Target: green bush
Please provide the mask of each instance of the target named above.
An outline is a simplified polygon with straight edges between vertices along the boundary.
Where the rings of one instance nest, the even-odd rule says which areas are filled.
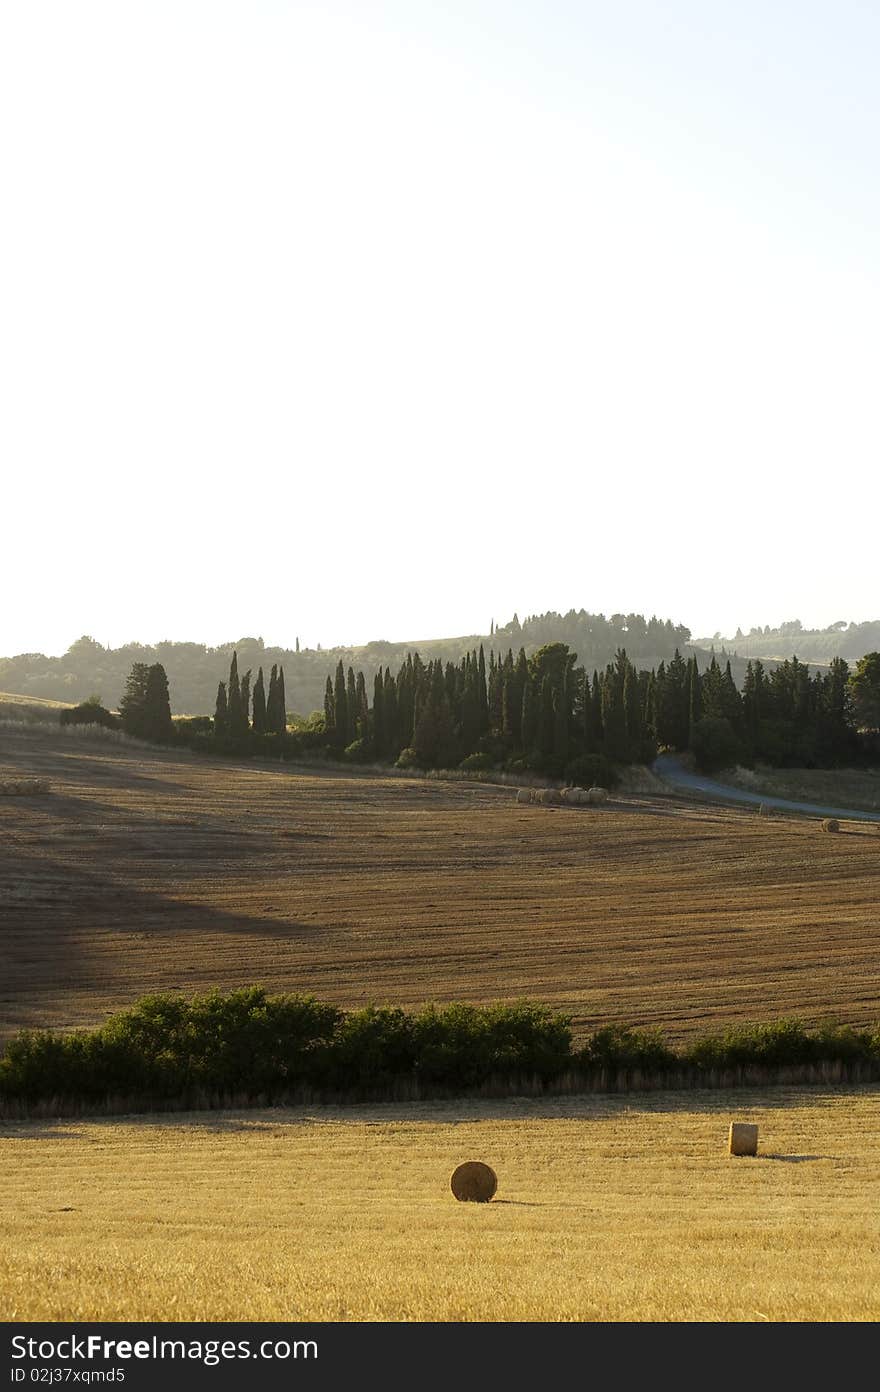
[[[491,754],[487,752],[478,752],[467,755],[459,764],[459,769],[470,771],[486,771],[492,769],[495,762]]]
[[[494,1074],[536,1074],[547,1079],[570,1064],[571,1032],[569,1018],[553,1014],[548,1007],[521,1002],[516,1004],[479,1007],[456,1003],[443,1006],[430,1005],[415,1017],[414,1028],[417,1055],[416,1074],[426,1082],[451,1087],[467,1087],[476,1085]]]
[[[588,1070],[624,1068],[628,1069],[663,1070],[675,1066],[678,1057],[666,1045],[661,1031],[657,1028],[636,1029],[626,1026],[612,1025],[601,1028],[593,1033],[579,1052],[577,1059],[580,1065]]]
[[[733,1028],[694,1042],[680,1054],[668,1048],[659,1030],[612,1025],[597,1030],[573,1053],[569,1017],[528,1001],[480,1006],[459,1003],[428,1006],[414,1014],[388,1005],[345,1012],[305,995],[268,996],[263,988],[255,986],[226,993],[215,991],[188,1000],[176,995],[149,995],[93,1031],[64,1035],[38,1030],[23,1031],[9,1042],[0,1060],[0,1097],[33,1103],[51,1098],[94,1101],[116,1096],[144,1101],[239,1095],[272,1099],[302,1085],[346,1091],[391,1087],[397,1079],[418,1080],[428,1087],[462,1091],[495,1079],[538,1078],[546,1083],[574,1065],[587,1073],[633,1069],[658,1073],[682,1065],[708,1070],[748,1065],[774,1066],[831,1061],[880,1061],[880,1025],[870,1032],[830,1023],[809,1029],[797,1018]]]
[[[412,1074],[416,1060],[416,1048],[413,1019],[400,1008],[371,1006],[346,1014],[339,1021],[328,1060],[328,1080],[337,1087],[348,1088],[359,1085],[378,1085],[390,1083],[396,1078]]]
[[[403,769],[420,768],[418,753],[411,747],[406,747],[400,753],[396,761],[396,767]]]
[[[364,763],[370,761],[373,756],[373,747],[369,740],[361,738],[354,741],[345,748],[343,756],[346,761],[354,763]]]
[[[880,1056],[871,1033],[831,1024],[810,1030],[798,1018],[788,1017],[774,1022],[752,1025],[732,1026],[723,1032],[696,1041],[685,1051],[684,1060],[699,1067],[720,1068],[753,1064],[771,1066],[802,1064],[824,1061],[851,1061]]]
[[[59,722],[62,726],[71,725],[84,725],[95,724],[112,729],[121,729],[121,720],[101,705],[99,699],[95,697],[91,697],[71,708],[60,711]]]

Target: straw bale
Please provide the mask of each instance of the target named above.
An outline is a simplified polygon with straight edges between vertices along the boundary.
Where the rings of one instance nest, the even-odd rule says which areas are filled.
[[[827,818],[822,821],[822,831],[829,833],[836,833],[840,831],[840,824],[838,820],[834,818]]]
[[[460,1164],[454,1171],[449,1182],[456,1200],[474,1202],[489,1202],[497,1191],[497,1177],[493,1169],[483,1162],[471,1161]]]
[[[753,1156],[757,1154],[758,1136],[758,1128],[756,1124],[735,1122],[730,1124],[729,1133],[729,1154],[737,1156]]]

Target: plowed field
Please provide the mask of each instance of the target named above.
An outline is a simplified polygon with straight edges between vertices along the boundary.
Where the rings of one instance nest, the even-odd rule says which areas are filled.
[[[272,991],[308,991],[342,1004],[534,998],[568,1011],[582,1029],[607,1021],[662,1025],[673,1041],[737,1020],[752,1021],[788,1014],[868,1025],[880,1017],[880,837],[872,826],[845,822],[840,835],[822,834],[818,822],[664,799],[619,798],[600,809],[518,806],[513,789],[479,784],[296,771],[288,765],[217,761],[66,736],[51,731],[0,735],[0,777],[34,773],[52,780],[48,795],[0,798],[0,1031],[5,1035],[26,1024],[68,1027],[95,1023],[146,991],[264,984]]]

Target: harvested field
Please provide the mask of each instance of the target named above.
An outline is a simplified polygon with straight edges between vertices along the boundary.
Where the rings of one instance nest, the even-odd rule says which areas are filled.
[[[734,1021],[766,1020],[788,1013],[867,1026],[880,1017],[880,837],[871,825],[842,822],[839,836],[822,835],[819,822],[648,796],[617,797],[601,808],[522,806],[509,786],[296,771],[290,765],[224,762],[63,736],[49,730],[0,734],[0,778],[48,777],[52,796],[0,799],[0,1028],[5,1035],[26,1024],[65,1027],[93,1024],[147,991],[263,984],[273,991],[308,991],[341,1004],[531,998],[571,1012],[580,1028],[610,1022],[662,1025],[675,1042]]]
[[[207,1114],[119,1121],[18,1123],[0,1125],[6,1201],[0,1214],[0,1318],[20,1320],[871,1321],[880,1318],[880,1135],[877,1090],[768,1089],[762,1092],[657,1094],[647,1099],[599,1098]],[[458,1203],[450,1191],[449,1174],[459,1162],[479,1158],[498,1174],[498,1192],[490,1203]],[[732,1119],[757,1122],[761,1138],[756,1158],[731,1158],[727,1130]]]

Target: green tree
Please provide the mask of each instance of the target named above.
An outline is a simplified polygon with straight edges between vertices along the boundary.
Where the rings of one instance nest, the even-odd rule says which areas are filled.
[[[276,689],[276,697],[274,709],[274,718],[270,727],[273,732],[280,735],[285,735],[287,731],[287,721],[285,679],[283,665],[279,665]]]
[[[146,681],[143,720],[145,738],[159,742],[170,738],[173,733],[173,725],[170,704],[168,679],[163,664],[156,663],[149,667]]]
[[[252,701],[252,722],[254,733],[261,734],[267,731],[267,704],[264,683],[263,670],[260,666],[254,686]]]
[[[147,690],[150,668],[147,663],[135,662],[126,681],[125,690],[119,704],[119,710],[123,730],[130,735],[141,738],[146,738],[146,718]]]
[[[214,733],[218,736],[225,735],[228,731],[227,695],[225,682],[219,681],[215,706],[214,725]]]
[[[345,673],[341,659],[337,665],[333,690],[333,700],[334,722],[332,743],[339,749],[343,748],[349,743],[348,734],[349,725],[348,718],[348,706]]]
[[[860,728],[872,731],[880,731],[880,652],[873,651],[866,654],[858,660],[854,671],[849,679],[849,685],[855,721]]]
[[[240,737],[244,731],[246,720],[242,713],[241,691],[238,672],[237,651],[233,651],[227,686],[227,720],[229,734],[235,738]]]

